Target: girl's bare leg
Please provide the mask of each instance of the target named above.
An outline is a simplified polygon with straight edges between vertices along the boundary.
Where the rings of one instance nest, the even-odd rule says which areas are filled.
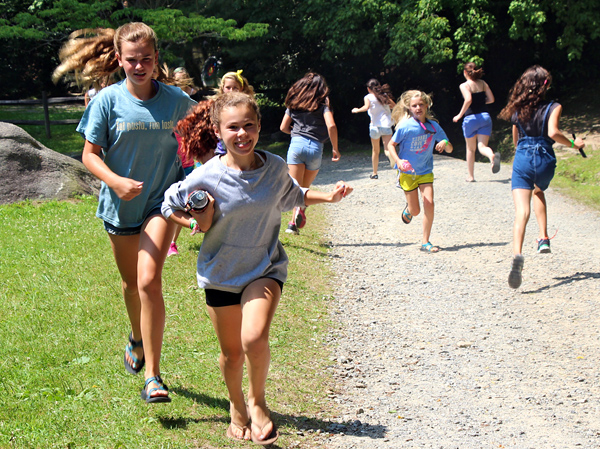
[[[522,250],[526,226],[530,216],[530,206],[532,191],[527,189],[514,189],[512,191],[515,208],[515,219],[513,229],[513,251],[514,255],[522,254]]]

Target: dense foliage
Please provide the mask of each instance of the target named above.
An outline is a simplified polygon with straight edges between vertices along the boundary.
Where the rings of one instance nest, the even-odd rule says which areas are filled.
[[[105,26],[115,27],[130,20],[143,20],[156,30],[161,41],[161,58],[170,65],[185,65],[199,83],[202,64],[211,54],[221,59],[225,70],[241,69],[259,91],[264,91],[271,101],[280,102],[290,84],[309,70],[321,72],[331,84],[333,105],[344,112],[361,103],[365,83],[371,76],[390,83],[396,95],[408,88],[419,88],[436,93],[436,109],[445,109],[445,103],[456,103],[462,63],[470,60],[484,64],[487,79],[499,99],[505,99],[509,87],[525,68],[537,62],[552,70],[557,86],[564,80],[597,79],[600,55],[592,49],[599,39],[600,4],[595,0],[557,2],[549,0],[397,0],[135,0],[129,1],[103,0],[12,0],[0,3],[0,55],[3,62],[3,80],[0,98],[38,96],[42,89],[57,91],[67,86],[52,87],[49,75],[57,63],[56,55],[61,44],[74,29]]]

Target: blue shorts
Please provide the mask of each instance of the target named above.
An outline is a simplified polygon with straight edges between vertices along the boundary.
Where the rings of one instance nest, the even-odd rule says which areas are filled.
[[[471,138],[477,135],[483,135],[490,136],[492,131],[492,121],[490,115],[486,112],[483,113],[473,114],[465,116],[462,124],[463,134],[465,138]]]
[[[230,292],[214,289],[205,289],[206,304],[211,307],[222,307],[241,304],[243,292],[237,293]],[[282,292],[284,283],[277,279],[271,278],[267,278],[274,280],[279,286]]]
[[[292,136],[287,155],[287,165],[293,165],[304,164],[307,170],[319,170],[321,165],[324,144],[303,136]]]
[[[376,140],[384,136],[392,135],[393,133],[392,128],[384,127],[378,127],[371,124],[369,126],[369,132],[370,138]]]
[[[545,144],[540,144],[539,137],[524,137],[519,140],[513,163],[513,167],[511,185],[511,190],[518,189],[534,190],[536,185],[542,191],[547,189],[554,175],[556,166],[556,158],[550,142],[545,142]]]
[[[150,212],[146,217],[142,225],[134,227],[117,227],[105,221],[104,222],[104,228],[109,234],[121,236],[128,236],[140,234],[141,230],[147,219],[155,215],[162,215],[160,206],[150,211]]]

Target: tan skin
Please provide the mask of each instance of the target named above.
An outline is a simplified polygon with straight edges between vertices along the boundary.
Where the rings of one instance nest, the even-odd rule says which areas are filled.
[[[534,190],[522,189],[513,189],[512,193],[515,206],[515,219],[513,229],[513,249],[514,255],[518,255],[522,254],[522,250],[526,226],[530,216],[530,205],[533,196],[533,206],[539,230],[539,239],[548,238],[547,227],[547,214],[546,201],[544,191],[535,186]],[[559,105],[552,111],[548,120],[548,136],[557,143],[570,147],[572,146],[571,142],[562,132],[559,128],[559,124],[562,111],[562,105]],[[517,146],[519,135],[517,126],[513,125],[512,132],[514,145]],[[574,139],[574,147],[578,149],[582,148],[586,145],[581,138]]]
[[[221,350],[219,363],[229,394],[231,420],[229,430],[235,439],[249,440],[252,434],[263,441],[274,429],[265,397],[265,386],[270,363],[269,336],[270,327],[281,296],[281,290],[277,282],[271,279],[260,278],[250,283],[243,291],[241,304],[222,307],[207,307]],[[258,169],[262,164],[262,160],[253,152],[259,138],[260,124],[254,111],[246,105],[225,108],[221,113],[219,126],[215,126],[215,133],[227,149],[227,153],[221,157],[221,161],[228,167],[243,171]],[[305,201],[307,205],[329,202],[338,202],[354,189],[340,181],[331,192],[320,192],[308,190],[305,195]],[[194,216],[205,233],[211,226],[214,212],[214,199],[210,197],[211,203],[206,212]],[[184,212],[178,211],[169,218],[184,226],[189,226],[192,217]],[[248,377],[247,407],[242,385],[245,364]]]
[[[468,75],[467,70],[462,73],[467,81],[459,86],[464,99],[462,107],[459,113],[453,118],[453,122],[458,122],[462,117],[472,103],[472,92],[476,92],[485,91],[486,95],[486,104],[494,103],[495,99],[493,94],[487,83],[480,79],[474,79]],[[474,181],[474,173],[475,151],[477,150],[486,157],[493,163],[494,153],[492,149],[488,146],[490,136],[479,134],[469,138],[465,137],[467,153],[466,153],[468,173],[467,182]]]
[[[391,139],[392,135],[381,136],[381,139],[371,139],[372,149],[372,163],[373,175],[378,175],[378,169],[380,150],[380,140],[383,141],[384,150],[386,149]],[[371,101],[365,97],[364,101],[364,105],[360,108],[353,108],[351,113],[360,113],[369,111]],[[396,105],[393,101],[389,105],[391,109]],[[366,88],[370,94],[374,94],[371,88]]]
[[[422,245],[429,242],[434,216],[434,193],[432,184],[421,184],[419,188],[409,192],[404,192],[408,206],[408,210],[413,217],[419,215],[421,210],[419,202],[419,198],[418,191],[420,191],[423,203],[424,214],[423,223],[423,230]],[[410,101],[410,111],[412,115],[422,123],[426,123],[426,114],[428,106],[420,96],[415,96]],[[394,141],[390,141],[387,148],[391,158],[392,158],[399,168],[405,160],[399,158],[396,148],[398,144]],[[450,153],[454,150],[452,144],[442,141],[437,143],[434,149],[440,153],[445,152]],[[433,247],[431,252],[435,252],[439,251],[439,247]]]
[[[145,358],[145,379],[160,375],[159,364],[162,346],[165,318],[165,311],[162,293],[162,270],[175,225],[160,215],[153,215],[144,222],[140,235],[122,236],[109,235],[116,263],[122,279],[122,288],[134,340],[138,341],[143,339],[144,347],[133,350],[138,359]],[[122,42],[121,53],[117,54],[117,58],[127,77],[125,86],[134,97],[144,101],[152,98],[156,93],[151,81],[154,68],[158,62],[158,53],[151,42]],[[101,154],[103,148],[86,140],[82,155],[82,161],[92,174],[101,180],[123,200],[128,201],[139,195],[142,191],[145,182],[120,176],[111,170],[104,162]],[[169,395],[165,390],[157,390],[151,393],[152,397]],[[159,386],[150,382],[148,389]],[[133,363],[132,359],[127,357],[129,363]]]

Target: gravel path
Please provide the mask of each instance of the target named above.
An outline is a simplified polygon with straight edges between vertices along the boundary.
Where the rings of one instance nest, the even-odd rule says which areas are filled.
[[[403,192],[395,186],[394,173],[382,156],[378,180],[370,180],[370,156],[344,156],[338,164],[325,161],[314,185],[328,190],[339,178],[351,183],[356,191],[343,202],[326,208],[332,226],[325,237],[332,243],[331,266],[337,274],[334,306],[330,309],[335,325],[329,337],[333,355],[329,369],[337,382],[332,408],[340,413],[330,419],[329,432],[316,437],[316,443],[327,448],[554,448],[600,448],[600,264],[599,214],[585,209],[550,189],[548,193],[549,233],[558,231],[550,254],[536,254],[537,226],[532,212],[525,239],[523,285],[516,291],[506,285],[511,262],[513,206],[510,188],[510,166],[504,164],[499,174],[492,175],[489,164],[476,163],[476,183],[466,183],[466,162],[440,155],[434,161],[436,214],[430,241],[443,249],[435,255],[419,251],[422,228],[421,215],[409,225],[402,224],[401,213],[405,203]]]

